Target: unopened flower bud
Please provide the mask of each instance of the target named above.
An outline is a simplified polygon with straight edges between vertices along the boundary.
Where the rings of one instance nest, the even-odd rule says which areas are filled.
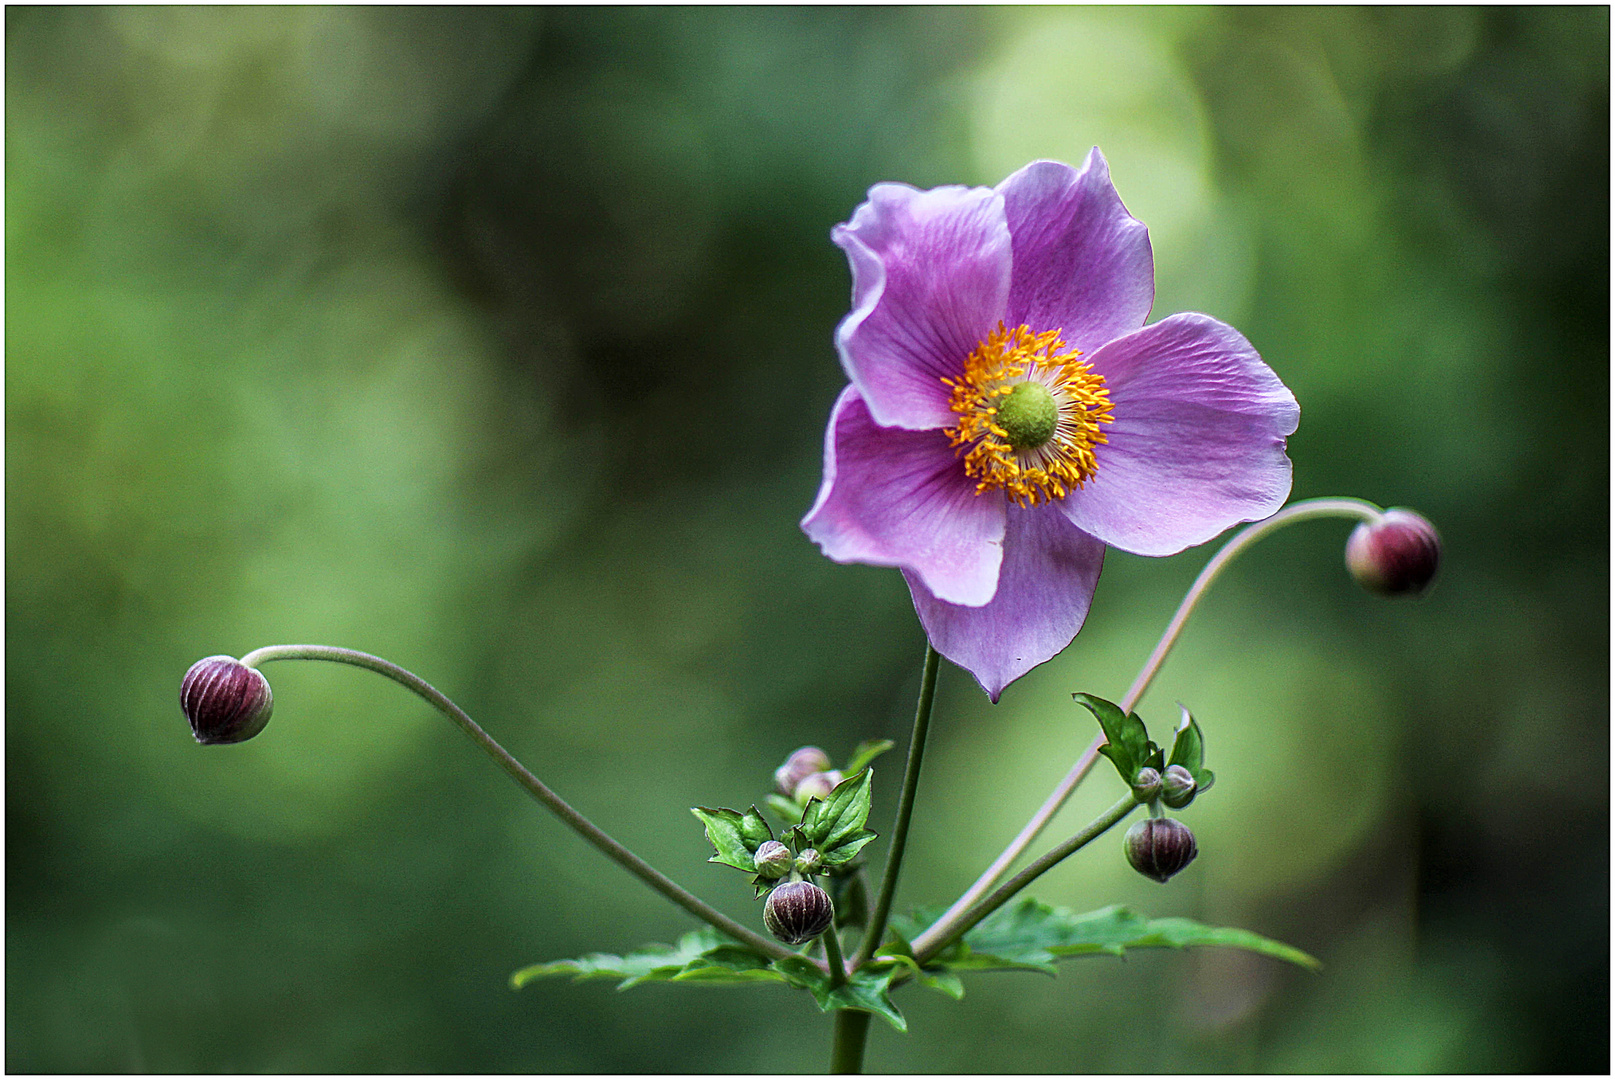
[[[260,672],[231,657],[221,655],[204,658],[192,665],[182,682],[180,702],[197,741],[203,744],[224,744],[241,742],[251,738],[263,730],[272,713],[272,694],[266,679]]]
[[[775,781],[778,792],[787,797],[794,797],[797,786],[809,775],[828,769],[831,763],[827,754],[820,748],[813,746],[804,746],[793,752],[782,766],[775,771]]]
[[[794,867],[798,873],[805,875],[811,875],[819,872],[822,865],[822,857],[816,849],[809,848],[799,853],[795,858]]]
[[[1197,788],[1197,782],[1188,769],[1181,765],[1170,765],[1161,778],[1161,799],[1169,808],[1180,809],[1188,805],[1194,798]]]
[[[833,769],[813,773],[802,779],[795,788],[793,795],[796,802],[804,804],[814,798],[825,799],[843,779],[842,772]]]
[[[784,844],[777,841],[769,840],[761,844],[754,853],[754,857],[758,872],[762,877],[772,880],[785,876],[791,870],[793,859],[790,849]]]
[[[1149,802],[1159,797],[1161,786],[1161,775],[1155,768],[1146,766],[1138,771],[1132,782],[1132,786],[1136,799],[1141,802]]]
[[[816,937],[830,927],[834,916],[833,904],[828,894],[818,886],[806,881],[794,881],[782,884],[773,889],[765,903],[763,915],[765,926],[772,935],[786,944],[797,945]]]
[[[1433,525],[1421,515],[1405,509],[1391,509],[1376,523],[1361,523],[1348,538],[1345,555],[1347,568],[1358,583],[1368,590],[1385,595],[1417,594],[1427,587],[1437,572],[1441,554],[1440,537]]]
[[[1197,855],[1197,846],[1192,833],[1181,822],[1166,818],[1152,818],[1138,822],[1128,830],[1125,839],[1125,850],[1128,861],[1138,872],[1163,883],[1187,866]]]

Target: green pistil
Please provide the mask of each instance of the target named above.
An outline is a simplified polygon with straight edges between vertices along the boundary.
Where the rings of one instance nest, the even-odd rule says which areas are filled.
[[[1058,418],[1058,408],[1054,398],[1047,388],[1034,380],[1017,384],[996,406],[995,421],[1006,433],[1009,444],[1016,450],[1028,450],[1043,446],[1054,437]]]

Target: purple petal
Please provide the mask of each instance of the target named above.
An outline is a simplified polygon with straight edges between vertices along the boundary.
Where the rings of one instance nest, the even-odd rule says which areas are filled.
[[[832,240],[846,251],[853,274],[853,309],[837,329],[836,342],[844,368],[879,425],[923,429],[949,426],[958,419],[948,408],[948,391],[941,378],[960,374],[966,358],[1002,317],[1010,282],[1010,241],[1002,198],[990,189],[953,186],[924,191],[888,182],[873,187],[850,221],[832,229]]]
[[[1059,328],[1066,343],[1086,353],[1144,324],[1154,300],[1153,259],[1146,227],[1127,213],[1111,182],[1107,162],[1095,147],[1081,171],[1056,161],[1034,161],[1002,182],[998,188],[1005,198],[1008,226],[1013,239],[1013,275],[1006,322],[1010,327],[1028,324],[1035,332]]]
[[[904,570],[919,616],[933,646],[945,657],[971,672],[995,704],[1005,686],[1063,650],[1073,639],[1084,622],[1103,562],[1104,543],[1072,526],[1060,512],[1050,505],[1030,509],[1008,506],[1003,561],[996,594],[986,606],[965,607],[939,600],[916,575]]]
[[[995,490],[979,496],[943,432],[878,427],[854,386],[847,387],[835,403],[826,437],[824,479],[816,502],[801,526],[832,560],[902,567],[916,574],[933,593],[957,604],[982,605],[992,598],[997,587],[1005,526],[1005,497]]]
[[[1113,406],[1114,423],[1103,428],[1109,442],[1096,448],[1097,475],[1060,504],[1074,525],[1114,546],[1139,555],[1165,556],[1208,540],[1237,522],[1265,518],[1280,509],[1291,488],[1291,464],[1285,453],[1285,437],[1297,429],[1300,409],[1291,393],[1238,331],[1203,314],[1177,314],[1111,342],[1087,357],[1094,371],[1105,377]]]

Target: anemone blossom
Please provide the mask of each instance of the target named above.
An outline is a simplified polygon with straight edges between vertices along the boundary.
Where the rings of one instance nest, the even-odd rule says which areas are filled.
[[[880,183],[831,238],[848,254],[854,303],[835,333],[840,360],[850,380],[830,413],[821,490],[801,526],[831,560],[899,567],[907,580],[921,623],[938,652],[972,673],[995,703],[1005,686],[1069,645],[1086,617],[1107,544],[1139,555],[1164,556],[1204,542],[1236,523],[1266,517],[1283,505],[1292,484],[1285,440],[1297,427],[1300,409],[1291,393],[1238,331],[1206,315],[1185,313],[1143,326],[1154,299],[1153,260],[1146,227],[1125,211],[1097,147],[1080,170],[1054,161],[1034,161],[992,189],[952,186],[923,191],[898,183]]]

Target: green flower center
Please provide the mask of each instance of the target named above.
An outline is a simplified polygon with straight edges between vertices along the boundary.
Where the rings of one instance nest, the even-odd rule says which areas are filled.
[[[1010,446],[1017,450],[1032,450],[1047,444],[1055,435],[1059,414],[1058,406],[1050,390],[1035,380],[1015,384],[1006,397],[997,403],[994,419],[1003,430]]]

